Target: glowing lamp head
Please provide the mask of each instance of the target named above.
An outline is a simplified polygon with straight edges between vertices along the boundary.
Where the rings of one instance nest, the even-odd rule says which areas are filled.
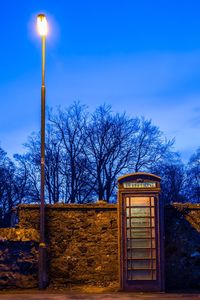
[[[39,14],[37,17],[37,29],[40,36],[46,36],[48,32],[48,25],[46,17],[44,14]]]

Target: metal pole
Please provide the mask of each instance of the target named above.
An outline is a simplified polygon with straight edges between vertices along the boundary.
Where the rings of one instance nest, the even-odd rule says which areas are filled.
[[[46,259],[46,253],[45,232],[45,47],[46,37],[42,35],[42,76],[41,97],[41,180],[40,201],[41,199],[40,208],[40,234],[39,255],[39,287],[40,289],[44,289],[47,285],[47,280]]]

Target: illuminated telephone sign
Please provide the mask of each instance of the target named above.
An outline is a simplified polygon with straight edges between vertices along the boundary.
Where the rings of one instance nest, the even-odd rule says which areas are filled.
[[[123,176],[118,179],[118,221],[119,227],[119,269],[121,289],[131,291],[160,291],[164,290],[164,282],[163,265],[164,261],[163,250],[163,206],[159,199],[160,187],[160,177],[153,174],[143,173],[134,173]]]
[[[151,188],[156,187],[156,182],[124,182],[123,185],[124,188],[137,188],[135,189],[140,188]]]

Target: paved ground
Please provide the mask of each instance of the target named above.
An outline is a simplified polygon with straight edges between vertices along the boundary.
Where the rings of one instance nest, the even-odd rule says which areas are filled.
[[[182,300],[180,299],[187,300],[200,300],[200,294],[188,293],[168,293],[164,294],[158,293],[126,293],[122,292],[112,293],[90,294],[82,294],[71,292],[64,293],[48,292],[35,291],[25,292],[20,291],[18,292],[0,292],[0,300],[57,300],[95,300],[110,300],[114,299],[135,300],[159,300],[157,299],[166,300]]]

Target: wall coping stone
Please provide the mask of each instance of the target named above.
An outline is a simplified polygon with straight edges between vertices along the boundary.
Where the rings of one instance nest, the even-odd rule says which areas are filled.
[[[66,210],[87,209],[101,209],[106,210],[104,209],[113,210],[117,210],[117,204],[112,204],[107,202],[103,200],[99,200],[98,202],[93,203],[81,204],[63,203],[47,204],[46,203],[45,208],[50,209],[62,209]],[[169,204],[164,207],[168,208],[172,208],[173,207],[179,209],[185,209],[200,210],[200,203],[184,203],[174,202],[173,204]],[[24,209],[39,209],[40,205],[41,204],[21,204],[17,206],[17,210]]]
[[[200,203],[194,203],[196,204],[192,203],[182,203],[174,202],[172,205],[172,207],[182,210],[187,209],[196,210],[200,210]]]
[[[45,207],[48,211],[50,209],[71,210],[91,210],[95,209],[102,210],[117,210],[117,204],[111,204],[101,200],[95,203],[88,204],[68,204],[62,203],[50,204],[46,204]],[[38,209],[40,208],[40,204],[19,204],[17,208],[18,210],[31,209]]]

